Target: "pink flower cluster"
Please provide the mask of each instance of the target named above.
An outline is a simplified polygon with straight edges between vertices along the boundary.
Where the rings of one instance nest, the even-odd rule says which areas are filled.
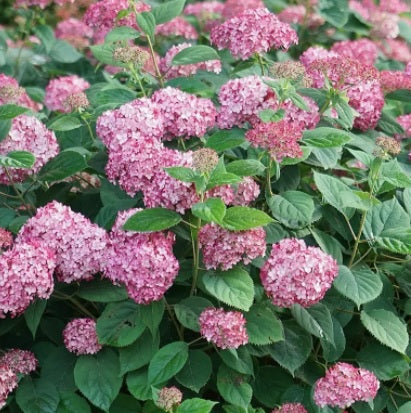
[[[298,38],[296,32],[286,23],[281,22],[275,15],[271,13],[265,8],[259,9],[247,10],[221,24],[212,28],[210,37],[211,43],[217,46],[219,50],[226,48],[230,50],[231,54],[236,57],[246,60],[256,53],[262,53],[267,52],[271,49],[283,49],[287,50],[293,44],[298,44]]]
[[[384,54],[387,58],[405,63],[411,61],[411,52],[410,48],[408,44],[405,40],[397,39],[386,39],[376,43],[378,47]]]
[[[303,405],[299,403],[286,403],[284,404],[278,408],[274,409],[271,413],[307,413],[307,411]]]
[[[381,82],[381,86],[384,92],[385,93],[389,93],[396,90],[401,89],[406,89],[411,90],[411,74],[406,72],[398,71],[392,71],[384,70],[380,72]]]
[[[324,24],[324,19],[316,13],[308,13],[307,15],[307,10],[305,6],[301,4],[287,7],[281,11],[278,15],[279,20],[285,23],[294,24],[299,24],[301,25],[305,23],[308,28],[313,29],[318,27]]]
[[[335,53],[341,56],[358,61],[364,65],[371,66],[374,64],[376,59],[378,55],[378,49],[374,42],[368,39],[363,39],[342,41],[334,43],[330,50]]]
[[[104,274],[114,283],[120,283],[126,286],[129,296],[139,304],[147,304],[161,299],[165,293],[171,286],[178,273],[179,267],[178,261],[174,255],[172,248],[175,241],[175,236],[172,232],[166,233],[159,232],[151,233],[144,233],[126,232],[122,228],[127,219],[139,210],[134,209],[120,213],[109,236],[109,241],[104,259]]]
[[[324,296],[326,292],[331,286],[334,279],[338,273],[338,267],[336,262],[332,257],[316,247],[307,247],[303,240],[291,238],[282,240],[273,246],[270,256],[260,271],[260,278],[267,295],[271,298],[274,305],[281,307],[290,307],[294,304],[299,304],[304,307],[309,307],[319,302]]]
[[[12,233],[8,231],[3,228],[0,228],[0,247],[1,249],[5,249],[9,248],[13,245],[13,241],[14,242]]]
[[[211,342],[221,349],[235,349],[248,343],[248,336],[246,328],[246,321],[242,313],[237,311],[226,311],[221,308],[206,308],[200,315],[199,319],[200,327],[200,334],[209,342]]]
[[[0,365],[5,365],[9,367],[15,374],[21,374],[26,375],[36,370],[38,362],[35,356],[31,351],[16,349],[11,349],[4,354],[0,359]]]
[[[54,286],[53,273],[56,266],[55,255],[52,249],[45,247],[46,244],[32,240],[31,242],[27,242],[15,244],[12,249],[5,252],[0,256],[0,318],[4,318],[7,313],[14,317],[22,313],[35,298],[47,298],[50,296]]]
[[[67,350],[78,355],[95,354],[99,352],[102,348],[98,341],[96,329],[96,322],[90,318],[77,318],[69,322],[65,327],[63,331],[63,338],[64,344]]]
[[[4,364],[0,364],[0,410],[6,405],[6,401],[10,393],[17,387],[18,383],[18,378],[11,368]]]
[[[44,124],[33,116],[21,115],[13,119],[11,128],[6,138],[0,142],[0,155],[6,155],[12,151],[26,151],[32,153],[35,157],[35,163],[31,169],[13,168],[9,167],[8,172],[14,182],[21,182],[30,175],[38,172],[48,161],[59,153],[59,147],[54,132],[48,130]],[[3,167],[0,167],[0,184],[10,185],[10,179]]]
[[[46,88],[45,100],[45,104],[48,109],[52,111],[69,112],[71,108],[68,108],[66,104],[66,100],[70,95],[82,92],[90,87],[90,84],[85,80],[76,75],[72,75],[68,76],[64,76],[50,80],[50,81]]]
[[[187,43],[181,43],[181,44],[172,46],[167,52],[165,56],[162,59],[161,57],[159,66],[160,70],[165,76],[168,79],[179,77],[187,77],[196,74],[198,70],[213,72],[217,74],[221,72],[221,64],[220,60],[210,60],[203,62],[192,64],[173,66],[172,63],[173,58],[181,51],[192,46],[191,44]]]
[[[55,251],[57,266],[56,270],[59,280],[66,283],[91,279],[94,274],[100,272],[107,243],[107,235],[105,231],[92,223],[80,213],[75,213],[68,207],[54,200],[38,210],[35,216],[31,218],[25,223],[16,240],[17,243],[30,242],[37,240],[45,244],[50,248]]]
[[[0,73],[0,105],[7,104],[16,104],[21,106],[26,107],[34,111],[38,111],[42,109],[42,105],[38,103],[33,101],[28,95],[24,89],[20,87],[17,81],[13,78],[2,73]]]
[[[43,9],[50,5],[50,4],[54,3],[60,6],[61,6],[66,3],[72,3],[75,1],[73,0],[16,0],[15,5],[15,7],[30,7],[37,6]]]
[[[222,15],[227,19],[237,16],[248,10],[260,9],[265,7],[263,0],[242,0],[241,2],[237,0],[226,0],[223,7],[222,11]]]
[[[254,259],[260,256],[264,256],[266,248],[265,237],[265,232],[263,228],[257,228],[246,231],[230,231],[212,223],[202,227],[198,235],[201,249],[203,254],[203,261],[207,269],[218,269],[227,270],[231,268],[235,265],[241,262],[248,264]]]
[[[184,11],[184,15],[193,15],[197,18],[199,22],[205,24],[205,30],[208,31],[221,20],[223,11],[225,5],[218,1],[206,1],[204,2],[199,2],[187,5]]]
[[[55,34],[56,38],[64,40],[76,47],[80,49],[84,49],[85,47],[89,46],[90,40],[93,36],[93,30],[82,21],[75,18],[69,18],[58,23],[55,30]]]
[[[156,26],[156,34],[166,37],[176,36],[180,36],[186,39],[191,40],[195,40],[198,38],[198,34],[194,26],[193,26],[186,20],[182,17],[176,17],[168,22]]]
[[[267,149],[272,159],[273,159],[280,163],[284,157],[298,158],[303,155],[301,148],[297,142],[302,139],[303,134],[299,124],[296,124],[283,119],[283,120],[276,122],[260,123],[253,128],[247,131],[245,137],[253,146]]]
[[[408,114],[397,117],[396,121],[402,126],[404,130],[404,134],[396,135],[395,136],[396,139],[405,139],[411,137],[411,114]]]
[[[355,367],[347,363],[339,362],[327,370],[325,377],[318,380],[315,385],[314,400],[318,406],[323,407],[327,405],[342,408],[348,407],[358,401],[370,401],[375,398],[380,385],[378,380],[372,372],[365,369]]]

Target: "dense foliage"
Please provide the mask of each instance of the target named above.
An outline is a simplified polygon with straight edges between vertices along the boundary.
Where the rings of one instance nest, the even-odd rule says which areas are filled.
[[[1,2],[0,63],[0,410],[12,413],[162,413],[254,413],[411,412],[411,392],[409,328],[411,317],[411,10],[402,0],[320,0],[316,1],[238,0],[196,2],[181,0],[78,0],[21,0]]]

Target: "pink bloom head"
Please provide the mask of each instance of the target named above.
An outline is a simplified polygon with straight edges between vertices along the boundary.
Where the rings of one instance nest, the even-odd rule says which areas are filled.
[[[233,205],[246,206],[250,204],[257,199],[260,193],[260,188],[258,184],[250,177],[244,177],[242,181],[239,184],[235,186],[234,193],[234,198],[232,202]]]
[[[305,23],[307,27],[313,29],[324,24],[324,19],[316,13],[307,13],[306,7],[301,4],[298,5],[288,6],[278,14],[278,17],[282,22],[292,24],[301,24]]]
[[[4,364],[0,364],[0,410],[6,405],[6,401],[10,393],[17,387],[18,383],[18,378],[17,376],[10,367]]]
[[[242,313],[237,311],[226,311],[221,308],[206,308],[201,314],[199,318],[200,328],[201,335],[209,342],[211,342],[221,349],[235,349],[248,343],[248,336],[246,328],[246,321]]]
[[[0,73],[0,105],[7,104],[17,104],[21,106],[26,107],[34,111],[37,111],[41,109],[42,105],[36,102],[31,99],[23,88],[19,87],[17,80],[4,74]]]
[[[397,118],[397,122],[401,125],[404,130],[404,134],[398,134],[394,136],[397,139],[405,139],[411,137],[411,114],[405,114],[407,115],[402,115],[398,117]]]
[[[411,61],[411,52],[410,48],[408,44],[405,40],[397,39],[385,39],[376,43],[378,47],[384,54],[388,58],[393,60],[397,60],[404,63]]]
[[[331,51],[336,53],[344,57],[359,61],[361,63],[368,66],[372,66],[374,63],[378,55],[378,49],[374,42],[370,40],[366,39],[358,39],[360,40],[346,41],[341,41],[336,43],[332,46]]]
[[[247,10],[243,13],[230,19],[218,26],[213,27],[210,38],[212,44],[216,45],[219,50],[226,48],[230,50],[231,54],[235,57],[245,60],[249,58],[255,53],[262,53],[267,52],[271,49],[282,49],[287,50],[293,44],[298,44],[298,38],[296,32],[286,23],[281,22],[275,15],[264,8],[253,10]]]
[[[298,158],[302,156],[303,154],[298,142],[302,137],[302,131],[299,125],[294,124],[285,120],[282,120],[278,122],[260,123],[252,129],[246,132],[246,138],[253,146],[262,148],[268,150],[271,157],[279,163],[285,157]]]
[[[265,7],[263,0],[244,0],[240,1],[236,0],[225,0],[224,7],[222,11],[223,16],[227,19],[229,19],[243,13],[247,10],[259,9]]]
[[[173,386],[171,387],[164,387],[159,391],[158,396],[156,403],[157,406],[167,412],[171,412],[173,408],[181,404],[183,398],[183,394],[177,387]]]
[[[324,296],[326,292],[331,286],[334,279],[338,273],[338,267],[336,262],[332,257],[316,247],[307,247],[303,240],[291,238],[282,240],[273,246],[270,256],[260,271],[260,278],[267,295],[270,297],[274,305],[281,307],[290,307],[294,304],[299,304],[304,307],[309,307],[319,302]]]
[[[172,87],[166,87],[155,92],[152,97],[152,101],[159,106],[163,119],[163,123],[165,131],[165,135],[164,139],[169,140],[176,137],[181,137],[185,138],[194,137],[203,137],[209,128],[214,127],[217,113],[213,103],[210,99],[203,98],[199,98],[194,95],[184,92]]]
[[[104,274],[113,282],[124,284],[130,297],[139,304],[148,304],[153,301],[160,300],[172,285],[178,273],[179,264],[173,253],[172,247],[175,241],[175,234],[158,232],[152,233],[144,233],[126,232],[122,228],[127,219],[140,210],[134,209],[120,213],[110,234],[110,241],[106,250]]]
[[[271,413],[307,413],[307,411],[303,405],[299,403],[286,403],[284,404],[278,408],[274,409]]]
[[[200,23],[204,24],[206,32],[208,31],[222,19],[222,15],[223,11],[225,5],[218,1],[206,1],[204,2],[198,2],[191,4],[187,5],[184,10],[184,15],[193,15],[197,18]]]
[[[73,212],[70,208],[56,201],[54,201],[38,209],[36,215],[28,220],[23,227],[18,236],[16,242],[27,242],[33,240],[39,240],[47,245],[56,252],[57,268],[57,273],[59,280],[66,283],[70,283],[74,281],[86,280],[91,279],[94,274],[100,271],[107,242],[107,236],[106,232],[81,214]]]
[[[52,249],[44,246],[48,243],[33,242],[14,244],[12,249],[3,253],[0,257],[0,318],[4,318],[5,314],[9,314],[13,317],[22,313],[30,304],[35,298],[48,298],[51,294],[54,286],[53,275],[56,266],[55,255]]]
[[[56,27],[55,32],[56,38],[65,40],[76,48],[83,49],[88,46],[93,35],[93,30],[89,27],[82,21],[75,18],[69,18],[58,23]]]
[[[156,34],[166,37],[172,37],[177,36],[182,37],[189,40],[195,40],[198,38],[198,34],[194,26],[193,26],[187,21],[182,17],[176,17],[170,21],[156,26]]]
[[[9,367],[15,374],[21,374],[26,375],[36,370],[38,362],[34,354],[30,351],[23,350],[17,349],[12,349],[5,353],[0,359],[0,365],[5,365]]]
[[[203,255],[203,261],[207,269],[218,269],[227,270],[231,268],[235,265],[241,262],[248,264],[254,259],[260,256],[264,256],[266,247],[265,238],[265,232],[263,228],[257,228],[245,231],[230,231],[222,228],[215,224],[207,224],[200,229],[199,238],[200,245]]]
[[[327,405],[337,407],[343,408],[351,406],[354,402],[361,401],[371,401],[377,394],[380,384],[377,378],[372,372],[365,369],[355,367],[347,363],[339,362],[327,370],[325,377],[318,380],[315,385],[314,400],[318,406],[323,407]]]
[[[59,147],[54,132],[48,130],[43,123],[33,116],[21,115],[13,119],[11,128],[8,135],[4,140],[0,142],[0,154],[5,155],[10,152],[19,150],[23,151],[27,151],[33,154],[36,159],[32,169],[8,168],[13,181],[21,182],[30,175],[38,172],[48,161],[59,153]],[[4,168],[0,166],[0,182],[7,185],[10,184],[10,180]]]
[[[98,342],[98,339],[96,329],[96,322],[90,318],[78,318],[69,322],[63,330],[63,338],[64,344],[67,350],[77,355],[96,354],[103,348]]]
[[[396,71],[384,71],[386,70],[380,72],[381,77],[380,80],[381,87],[384,93],[389,93],[396,90],[401,89],[406,89],[411,90],[411,75],[406,72]]]
[[[10,248],[13,244],[13,242],[14,242],[12,233],[8,231],[3,228],[0,228],[0,248],[2,249],[6,249]]]
[[[382,39],[387,38],[392,39],[396,38],[399,34],[399,25],[398,27],[399,18],[397,15],[390,13],[380,11],[376,11],[370,15],[370,21],[374,27],[371,31],[371,35]]]
[[[76,75],[70,75],[52,79],[46,87],[45,104],[48,109],[52,111],[68,112],[70,111],[67,107],[65,103],[66,99],[71,95],[77,93],[82,92],[90,87],[89,83]]]
[[[172,46],[166,54],[164,58],[161,58],[159,68],[160,66],[160,70],[165,76],[168,79],[179,77],[187,77],[196,74],[198,70],[213,72],[217,74],[221,72],[221,62],[218,60],[210,60],[203,62],[193,64],[174,66],[172,65],[172,61],[174,57],[181,51],[192,46],[191,44],[187,43],[183,43],[181,44]]]

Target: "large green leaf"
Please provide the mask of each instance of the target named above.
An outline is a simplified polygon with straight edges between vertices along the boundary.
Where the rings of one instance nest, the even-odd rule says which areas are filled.
[[[378,297],[382,293],[383,284],[378,273],[374,273],[366,266],[350,269],[345,266],[339,266],[339,276],[335,279],[333,284],[337,291],[354,302],[358,308],[363,304],[371,301]]]
[[[149,364],[148,373],[148,382],[154,385],[165,382],[166,381],[174,376],[183,368],[188,358],[188,345],[184,342],[173,342],[161,348],[154,356]]]
[[[129,218],[124,225],[123,229],[131,231],[146,232],[161,231],[167,229],[176,225],[181,222],[182,218],[179,214],[174,211],[168,209],[162,208],[149,208],[136,213]]]
[[[85,399],[75,393],[62,393],[60,402],[56,413],[80,413],[78,412],[87,413],[92,413],[89,405]]]
[[[142,322],[150,331],[154,335],[158,330],[159,325],[163,317],[165,305],[163,300],[158,301],[154,301],[149,304],[140,306],[140,318]]]
[[[213,149],[218,152],[222,152],[229,149],[239,146],[245,142],[245,131],[237,128],[233,128],[229,130],[220,130],[211,135],[207,140],[205,146]]]
[[[47,164],[42,167],[38,174],[38,179],[42,181],[46,181],[51,182],[59,181],[67,178],[75,174],[84,170],[87,166],[86,160],[82,155],[74,151],[68,150],[63,152],[62,152],[55,157],[50,160]]]
[[[191,398],[193,399],[188,399],[186,400],[177,408],[176,413],[210,413],[213,408],[217,403],[212,401],[196,398]]]
[[[73,130],[79,128],[83,126],[82,122],[76,117],[71,115],[64,115],[55,119],[49,124],[48,123],[48,128],[55,131],[68,131]]]
[[[222,222],[222,226],[225,228],[233,231],[246,230],[258,227],[261,227],[266,225],[273,221],[271,217],[262,211],[257,209],[247,207],[237,206],[233,206],[235,207],[228,208]]]
[[[247,375],[254,375],[253,359],[250,352],[246,346],[241,346],[237,349],[230,349],[220,350],[218,353],[221,358],[226,365],[237,372]]]
[[[238,160],[228,163],[226,167],[227,172],[233,173],[239,176],[252,176],[261,174],[265,171],[265,166],[260,161],[253,159],[244,159],[242,160]]]
[[[200,202],[192,206],[192,211],[195,216],[205,221],[205,222],[209,222],[222,223],[224,217],[226,213],[226,207],[223,201],[219,198],[209,198],[203,202]]]
[[[361,320],[365,328],[380,342],[390,348],[403,354],[405,353],[409,343],[409,337],[406,326],[402,320],[392,312],[382,309],[375,309],[367,311],[363,310],[361,313]]]
[[[151,9],[151,11],[155,19],[155,23],[158,25],[169,21],[178,16],[182,13],[185,4],[185,0],[170,0]]]
[[[94,355],[84,355],[79,357],[76,363],[74,370],[75,383],[83,395],[93,404],[104,411],[107,411],[118,394],[122,384],[122,379],[119,366],[118,358],[113,350],[107,348]]]
[[[194,331],[198,332],[200,331],[200,327],[198,319],[201,313],[208,307],[212,307],[213,305],[210,301],[202,297],[192,296],[182,300],[178,303],[174,305],[174,309],[176,316],[178,320],[184,327]]]
[[[342,146],[347,143],[351,141],[354,135],[348,132],[333,128],[325,127],[320,127],[312,130],[308,130],[304,132],[303,141],[306,145],[321,148],[328,148]]]
[[[0,119],[1,121],[8,120],[12,119],[24,113],[28,112],[27,108],[12,104],[7,104],[3,105],[0,105]]]
[[[138,25],[145,34],[150,38],[153,43],[154,41],[154,37],[156,22],[155,18],[153,14],[153,13],[145,11],[146,12],[139,13],[137,14],[136,19]]]
[[[90,281],[81,285],[79,289],[75,294],[79,297],[89,301],[105,303],[123,301],[127,299],[128,295],[126,290],[124,286],[119,286],[113,285],[109,280],[100,279],[96,280]]]
[[[32,153],[25,151],[13,151],[8,153],[8,154],[4,156],[0,156],[0,165],[4,167],[23,168],[27,169],[32,168],[35,162],[35,157]]]
[[[248,272],[238,267],[236,267],[230,270],[222,272],[208,272],[202,276],[201,281],[206,291],[211,295],[227,305],[246,311],[250,309],[254,299],[254,286],[253,281]]]
[[[252,399],[253,390],[249,384],[245,382],[244,376],[231,369],[224,364],[221,364],[217,376],[217,388],[221,396],[228,402],[236,406],[247,409]]]
[[[203,388],[210,378],[212,371],[212,365],[210,357],[204,352],[199,350],[190,350],[187,361],[182,370],[176,375],[176,379],[180,384],[189,389],[197,393]]]
[[[182,65],[193,64],[211,60],[220,60],[218,53],[211,47],[204,45],[197,45],[186,48],[182,50],[173,57],[172,61],[172,65]]]
[[[38,299],[32,303],[24,312],[24,316],[27,326],[33,335],[33,339],[35,338],[36,332],[40,322],[43,314],[47,305],[47,300],[43,299],[44,300]]]
[[[411,254],[411,228],[392,228],[384,231],[378,236],[375,239],[378,245],[383,248],[389,251],[400,254],[404,254],[406,255]]]

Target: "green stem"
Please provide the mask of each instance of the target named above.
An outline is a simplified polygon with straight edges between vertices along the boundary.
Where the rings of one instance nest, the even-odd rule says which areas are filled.
[[[150,52],[155,70],[157,77],[158,80],[162,88],[163,86],[164,88],[164,83],[163,78],[160,71],[155,57],[155,53],[153,47],[153,45],[149,36],[147,36],[148,45],[149,45]]]
[[[266,177],[267,182],[268,183],[266,183],[269,195],[271,196],[273,195],[271,185],[271,173],[272,163],[272,159],[268,153],[269,160],[267,168],[267,179]]]
[[[182,331],[181,331],[176,319],[175,318],[172,310],[170,306],[165,297],[164,296],[164,301],[166,308],[171,320],[173,323],[175,327],[180,340],[183,341],[184,341],[184,337]]]
[[[88,129],[88,130],[93,142],[95,141],[95,137],[92,129],[90,124],[87,120],[85,116],[81,115],[80,116],[81,118],[85,123]]]
[[[190,296],[194,295],[196,291],[197,281],[198,279],[199,269],[200,251],[198,233],[201,227],[201,219],[197,217],[197,222],[194,230],[191,231],[192,235],[193,251],[193,277],[192,284],[190,292]],[[200,198],[202,198],[201,202],[203,202],[203,196]]]
[[[147,95],[141,80],[139,74],[138,76],[138,72],[135,69],[134,65],[132,64],[130,64],[129,67],[129,69],[132,74],[134,78],[138,83],[142,92],[144,97],[147,97]]]
[[[327,98],[325,102],[321,108],[319,112],[320,115],[322,115],[327,109],[328,108],[331,101],[330,98]]]
[[[86,308],[86,307],[81,304],[78,300],[71,296],[58,291],[54,291],[53,294],[54,297],[66,300],[70,302],[76,307],[84,314],[93,319],[97,318]]]
[[[17,197],[22,203],[29,214],[31,214],[31,205],[26,203],[26,202],[22,194],[17,188],[13,179],[7,167],[4,167],[4,169],[10,181],[12,187],[15,192]]]
[[[362,214],[360,224],[359,230],[355,240],[355,242],[352,254],[349,262],[348,267],[351,268],[357,253],[360,240],[364,227],[365,223],[366,215],[367,217],[367,213],[365,210]]]
[[[265,76],[264,63],[260,54],[259,53],[255,54],[257,55],[257,59],[260,67],[262,76]]]

